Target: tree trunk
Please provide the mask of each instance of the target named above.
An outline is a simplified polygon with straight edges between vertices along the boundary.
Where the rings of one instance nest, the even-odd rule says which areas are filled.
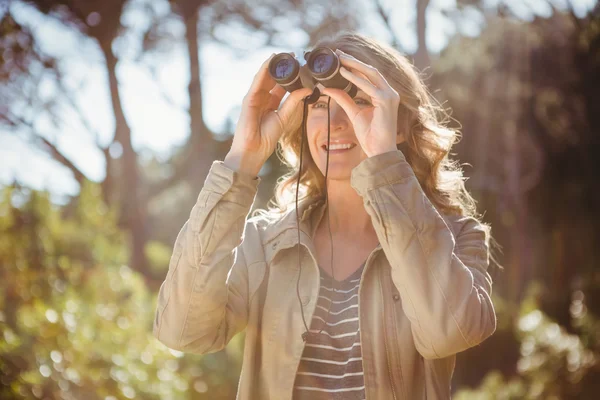
[[[173,174],[168,178],[151,186],[148,191],[149,200],[183,180],[187,180],[191,186],[193,191],[199,191],[213,159],[223,157],[229,149],[231,142],[230,140],[219,142],[214,139],[211,130],[206,126],[203,116],[203,103],[199,54],[198,23],[200,5],[184,2],[180,4],[184,20],[186,44],[188,51],[189,72],[190,80],[188,85],[190,128],[190,136],[182,155],[180,162],[176,163]]]
[[[109,83],[112,105],[115,118],[115,132],[113,143],[119,143],[122,147],[122,156],[118,163],[117,170],[107,170],[107,179],[115,178],[119,180],[120,191],[120,222],[129,233],[132,252],[129,266],[147,276],[148,265],[144,250],[147,241],[146,222],[146,201],[140,190],[142,184],[138,166],[137,155],[132,146],[131,131],[124,115],[116,73],[117,59],[109,46],[103,46],[102,50],[105,56],[107,70],[109,79]]]
[[[190,143],[194,149],[200,150],[203,142],[206,144],[210,142],[212,138],[210,133],[204,122],[203,115],[203,108],[202,91],[200,77],[199,45],[198,36],[198,10],[197,8],[184,17],[185,21],[185,34],[188,53],[190,80],[188,85],[190,122]]]
[[[109,208],[115,203],[115,197],[113,181],[113,174],[114,164],[111,156],[109,151],[109,147],[101,148],[101,150],[105,159],[105,179],[101,183],[101,188],[104,201]]]
[[[426,13],[427,9],[430,3],[430,0],[417,0],[417,19],[416,23],[418,47],[414,57],[415,64],[420,71],[421,71],[430,66],[430,61],[428,49],[426,41],[426,26],[427,28]]]

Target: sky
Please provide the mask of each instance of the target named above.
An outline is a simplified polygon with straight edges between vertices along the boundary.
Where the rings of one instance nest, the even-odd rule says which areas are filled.
[[[101,181],[104,177],[104,160],[95,143],[108,144],[112,138],[114,127],[105,69],[102,64],[101,55],[95,45],[69,29],[27,7],[13,3],[11,10],[19,22],[28,24],[39,41],[42,50],[61,59],[61,66],[66,73],[67,84],[76,94],[75,101],[95,133],[89,131],[67,107],[63,114],[65,122],[58,131],[46,117],[36,119],[36,130],[54,143],[90,180]],[[181,43],[159,59],[156,80],[145,65],[126,56],[119,62],[117,71],[125,114],[131,128],[135,148],[166,160],[176,147],[184,143],[188,134],[187,95],[188,74],[186,49]],[[234,50],[214,42],[203,41],[200,49],[205,121],[213,131],[222,132],[227,116],[240,104],[260,64],[274,52],[291,51],[301,54],[303,49],[260,48],[241,58]],[[0,129],[0,185],[6,185],[16,180],[25,186],[40,190],[48,190],[55,201],[62,202],[78,192],[78,186],[70,171],[56,162],[30,142]],[[432,0],[428,13],[427,41],[431,52],[438,53],[456,29],[441,15],[441,10],[453,7],[455,0]],[[417,47],[414,31],[414,0],[397,0],[391,17],[403,50],[411,53]],[[369,6],[370,2],[364,2],[366,19],[361,32],[385,41],[389,40],[389,35],[382,27],[381,21]],[[517,11],[525,19],[531,18],[533,14],[548,16],[551,10],[540,0],[524,0],[515,2]],[[142,29],[147,21],[132,11],[125,14],[122,22],[136,31]],[[571,0],[577,14],[582,15],[595,4],[596,0]],[[461,28],[465,34],[478,35],[481,21],[474,19],[465,22]],[[40,82],[42,93],[52,94],[56,87],[50,79]],[[117,46],[135,42],[135,36],[123,38]],[[163,2],[153,2],[158,12],[167,12]],[[558,7],[564,6],[568,0],[553,0]],[[491,6],[499,0],[487,0]],[[119,148],[112,148],[113,153],[118,154]],[[301,33],[297,42],[303,42]]]

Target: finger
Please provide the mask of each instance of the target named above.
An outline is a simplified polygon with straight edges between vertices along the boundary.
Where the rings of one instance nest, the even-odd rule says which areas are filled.
[[[341,67],[340,70],[341,75],[356,86],[365,93],[372,98],[379,98],[379,89],[373,85],[370,81],[359,76],[344,67]]]
[[[277,84],[276,84],[270,92],[271,96],[268,103],[267,108],[269,110],[276,110],[279,106],[282,100],[286,93],[286,90],[281,86]]]
[[[346,53],[338,49],[337,48],[336,53],[340,56],[340,60],[343,65],[348,68],[354,69],[362,73],[376,86],[381,89],[385,89],[385,88],[390,86],[387,81],[379,71],[374,67],[365,63]]]
[[[303,88],[291,92],[287,99],[283,103],[277,113],[285,126],[289,121],[294,112],[304,97],[309,96],[312,92],[312,90],[307,88]]]
[[[352,123],[361,109],[354,101],[344,90],[328,88],[325,88],[322,93],[329,96],[336,101],[339,106],[345,111],[348,117]]]
[[[263,92],[268,92],[272,90],[276,84],[276,83],[270,75],[268,69],[269,64],[275,55],[274,53],[265,61],[264,61],[259,70],[256,74],[252,82],[249,92],[253,94]]]

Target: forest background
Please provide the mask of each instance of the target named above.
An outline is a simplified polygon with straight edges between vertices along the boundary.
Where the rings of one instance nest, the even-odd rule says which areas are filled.
[[[463,133],[451,156],[464,163],[468,186],[503,250],[497,256],[504,269],[494,269],[494,301],[498,317],[498,331],[483,344],[458,355],[452,386],[455,399],[591,399],[600,392],[600,279],[600,139],[600,6],[592,0],[334,0],[327,3],[303,0],[0,0],[0,399],[234,399],[241,365],[243,334],[236,336],[224,351],[202,357],[169,350],[151,335],[157,292],[166,275],[173,242],[191,210],[211,163],[227,154],[242,99],[258,66],[273,52],[293,51],[300,55],[315,39],[344,29],[356,30],[391,44],[413,60],[440,103],[453,113],[450,125]],[[274,155],[264,167],[255,207],[265,207],[284,168]]]

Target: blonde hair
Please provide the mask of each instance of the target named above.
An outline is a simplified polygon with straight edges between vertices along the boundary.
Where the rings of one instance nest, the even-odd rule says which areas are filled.
[[[421,79],[417,70],[406,57],[391,47],[356,33],[343,32],[335,36],[319,41],[314,47],[327,47],[333,50],[339,49],[378,69],[400,96],[400,105],[398,111],[398,132],[404,134],[407,144],[400,145],[408,163],[412,168],[423,190],[431,202],[441,213],[476,217],[476,203],[465,187],[465,181],[461,167],[457,162],[447,159],[452,145],[459,139],[459,132],[445,127],[450,117],[430,93]],[[295,121],[289,125],[293,128],[284,133],[279,142],[278,155],[282,162],[290,168],[290,172],[279,178],[276,185],[274,198],[269,201],[269,211],[257,210],[261,216],[275,218],[293,209],[297,179],[300,173],[300,193],[302,199],[318,197],[324,197],[325,184],[323,175],[312,158],[305,139],[304,158],[302,165],[303,171],[299,171],[299,163],[302,129],[300,122],[302,110],[298,110]]]

